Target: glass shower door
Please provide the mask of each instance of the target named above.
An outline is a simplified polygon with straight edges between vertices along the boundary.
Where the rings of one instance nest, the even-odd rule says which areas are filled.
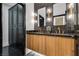
[[[10,30],[9,35],[9,45],[14,45],[12,44],[16,43],[17,37],[17,33],[16,35],[17,31],[17,6],[16,6],[10,10],[9,11],[9,17],[10,15],[9,20],[9,32]]]
[[[9,44],[10,46],[19,50],[22,51],[22,54],[26,53],[25,52],[25,42],[24,44],[25,40],[25,34],[24,21],[25,23],[24,19],[25,21],[24,15],[25,17],[24,12],[24,5],[22,4],[16,4],[16,5],[10,8],[9,11]]]

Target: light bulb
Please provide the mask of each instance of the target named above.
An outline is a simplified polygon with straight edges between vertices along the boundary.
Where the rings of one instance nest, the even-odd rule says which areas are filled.
[[[47,21],[50,22],[51,20],[51,18],[47,18]]]
[[[47,13],[51,13],[52,11],[49,7],[47,10]]]
[[[32,19],[31,22],[34,23],[34,19]]]
[[[32,16],[34,16],[34,12],[32,12]]]
[[[32,19],[32,21],[30,22],[34,23],[32,24],[37,23],[37,20]]]
[[[69,6],[69,8],[73,8],[74,7],[74,3],[70,3]]]
[[[69,17],[69,19],[72,18],[72,14],[70,14]]]
[[[37,14],[33,12],[32,13],[33,18],[35,16],[37,16]]]

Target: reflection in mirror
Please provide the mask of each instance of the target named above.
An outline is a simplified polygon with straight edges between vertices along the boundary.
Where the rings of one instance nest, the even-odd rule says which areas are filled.
[[[76,20],[77,18],[76,15],[77,17],[76,12],[76,4],[72,3],[74,4],[68,3],[67,4],[67,23],[68,29],[69,27],[71,31],[74,31],[76,26]]]
[[[43,16],[39,14],[39,25],[40,23],[39,27],[44,27],[44,17]]]
[[[57,3],[53,5],[53,16],[64,14],[65,14],[66,8],[66,3]]]
[[[47,21],[50,22],[52,21],[52,10],[53,9],[49,8],[47,10]]]
[[[77,9],[78,13],[78,26],[79,24],[79,2],[77,5],[78,11]]]
[[[45,7],[38,9],[38,27],[42,27],[46,26],[46,7]]]
[[[66,3],[57,3],[53,5],[53,13],[54,19],[53,24],[54,26],[65,25],[66,23],[66,17],[65,19],[66,15]]]
[[[59,17],[54,17],[54,24],[53,22],[54,26],[66,25],[64,24],[66,24],[65,17],[66,16],[57,16]]]
[[[65,33],[65,30],[64,30],[66,23],[66,3],[55,3],[53,6],[53,23],[55,31],[53,32],[58,33]]]

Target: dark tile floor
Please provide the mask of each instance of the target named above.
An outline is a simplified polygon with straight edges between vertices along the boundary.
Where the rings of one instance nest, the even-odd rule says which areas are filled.
[[[40,56],[42,55],[34,51],[31,51],[31,52],[27,54],[23,54],[23,53],[22,49],[18,49],[12,46],[7,46],[3,48],[2,47],[2,51],[0,48],[0,56]]]
[[[0,53],[0,56],[23,56],[22,50],[21,52],[19,49],[15,48],[14,49],[11,45],[10,47],[8,46],[3,48],[2,49],[2,53]]]

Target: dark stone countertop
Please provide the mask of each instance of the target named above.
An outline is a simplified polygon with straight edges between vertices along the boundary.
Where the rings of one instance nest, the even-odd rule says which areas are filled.
[[[38,35],[43,35],[52,36],[56,36],[67,37],[71,37],[73,38],[77,35],[73,34],[69,34],[67,33],[65,34],[53,33],[41,32],[32,32],[28,31],[30,32],[27,31],[27,34],[31,34]]]

